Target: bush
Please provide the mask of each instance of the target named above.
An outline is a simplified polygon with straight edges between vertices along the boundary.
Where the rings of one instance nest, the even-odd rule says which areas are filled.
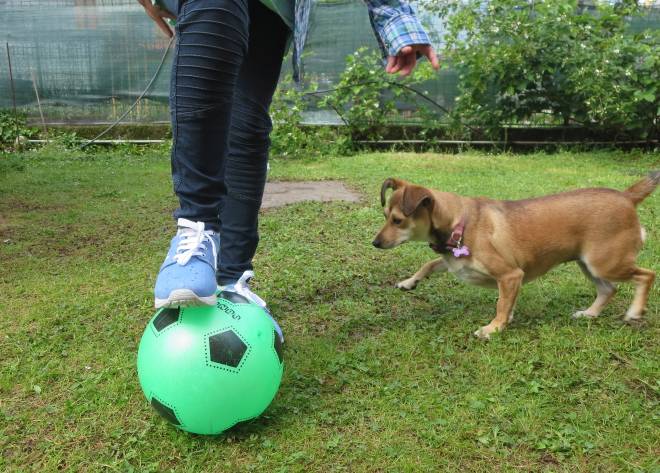
[[[420,98],[423,94],[410,87],[430,78],[435,74],[428,63],[421,63],[409,78],[398,80],[386,75],[380,55],[365,48],[361,48],[348,56],[346,69],[342,73],[339,81],[332,89],[320,91],[313,86],[304,91],[288,81],[279,85],[271,106],[271,115],[273,123],[271,154],[275,156],[298,158],[304,157],[313,158],[323,155],[347,155],[357,150],[357,140],[377,140],[382,138],[388,126],[403,119],[403,113],[396,106],[398,101],[414,106],[415,118],[429,127],[436,125],[436,113],[427,108]],[[346,126],[334,127],[301,125],[304,111],[311,99],[316,99],[320,107],[335,110]]]
[[[660,32],[647,30],[639,33],[631,33],[627,27],[630,16],[642,14],[634,3],[611,5],[597,3],[592,11],[580,9],[576,0],[557,0],[550,2],[532,2],[525,0],[454,0],[436,8],[448,24],[445,54],[459,73],[460,91],[454,112],[458,119],[484,126],[493,132],[506,123],[544,123],[577,124],[602,133],[611,133],[613,137],[648,138],[658,136],[658,118],[660,110]]]
[[[37,134],[37,129],[27,126],[26,118],[24,114],[19,114],[16,117],[13,112],[6,110],[0,110],[0,149],[4,149],[8,150],[14,148],[20,147],[27,139],[31,138]]]
[[[434,124],[435,113],[427,108],[425,103],[420,102],[420,94],[412,87],[435,76],[429,62],[422,62],[408,78],[396,79],[385,72],[381,56],[375,52],[363,47],[347,57],[345,70],[341,74],[339,82],[319,104],[334,109],[341,117],[347,127],[352,139],[378,140],[382,138],[388,125],[402,120],[402,114],[397,105],[397,101],[415,106],[414,113],[429,126]]]
[[[270,136],[271,140],[270,152],[272,156],[288,158],[316,158],[322,155],[344,155],[352,152],[352,145],[348,136],[343,130],[320,126],[306,126],[302,124],[303,112],[307,105],[305,99],[313,93],[313,89],[304,91],[290,81],[280,83],[274,96],[270,111],[273,124],[273,129]]]

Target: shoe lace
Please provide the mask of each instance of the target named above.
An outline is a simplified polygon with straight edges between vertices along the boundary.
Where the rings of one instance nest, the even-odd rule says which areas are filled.
[[[172,259],[181,266],[186,265],[193,256],[205,256],[205,250],[204,243],[209,241],[213,254],[213,266],[216,267],[217,259],[217,251],[214,239],[210,236],[214,233],[209,230],[204,231],[204,222],[194,222],[180,218],[177,223],[178,229],[177,235],[181,237],[177,245],[176,251]]]
[[[233,286],[233,291],[251,300],[261,307],[266,308],[266,302],[253,292],[250,290],[249,285],[250,280],[254,277],[254,271],[245,271],[239,279]]]
[[[254,277],[254,271],[248,270],[243,273],[243,274],[236,283],[227,287],[231,290],[245,297],[264,309],[268,316],[272,321],[277,334],[281,343],[284,343],[284,336],[281,328],[270,312],[265,301],[249,289],[249,281]]]

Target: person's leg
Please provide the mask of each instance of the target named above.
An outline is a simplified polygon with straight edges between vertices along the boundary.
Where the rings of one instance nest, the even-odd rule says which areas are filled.
[[[219,230],[218,215],[221,201],[226,190],[224,179],[224,164],[228,148],[232,103],[240,70],[248,49],[249,19],[247,0],[187,0],[182,3],[176,27],[177,42],[171,80],[170,102],[173,138],[172,163],[172,175],[174,188],[181,206],[175,211],[175,217],[204,222],[208,228]]]
[[[228,146],[232,102],[240,69],[247,51],[249,18],[247,0],[181,0],[178,4],[175,53],[172,68],[170,102],[173,138],[172,161],[172,176],[174,189],[181,205],[175,212],[179,228],[158,276],[155,287],[156,307],[171,307],[189,304],[214,304],[215,300],[219,221],[218,215],[222,199],[226,189],[224,182],[224,167]]]
[[[269,114],[269,108],[279,77],[284,53],[290,31],[278,15],[266,7],[258,0],[249,0],[250,29],[248,51],[238,77],[232,112],[228,155],[226,159],[225,178],[227,192],[223,199],[220,216],[222,241],[218,272],[218,283],[223,286],[234,283],[247,271],[252,269],[252,260],[258,244],[258,216],[265,184],[270,141],[269,136],[272,126]]]

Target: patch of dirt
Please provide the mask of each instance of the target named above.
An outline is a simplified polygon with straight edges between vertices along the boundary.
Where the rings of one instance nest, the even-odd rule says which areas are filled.
[[[58,211],[66,207],[65,205],[51,203],[30,201],[17,198],[9,198],[0,203],[0,210],[3,210],[7,212],[19,212],[42,211],[46,210],[50,211],[54,210]]]
[[[10,237],[12,236],[12,232],[10,231],[10,227],[6,219],[0,213],[0,242],[5,243],[9,243],[10,241]]]
[[[279,182],[269,182],[266,184],[262,207],[263,209],[279,207],[294,203],[306,201],[313,201],[324,202],[337,201],[358,202],[362,199],[358,193],[350,189],[341,181],[283,181]]]
[[[541,462],[547,465],[559,465],[560,463],[554,456],[547,452],[545,452],[540,458]]]

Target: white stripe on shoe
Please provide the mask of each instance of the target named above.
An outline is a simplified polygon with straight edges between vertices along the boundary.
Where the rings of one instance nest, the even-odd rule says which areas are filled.
[[[217,303],[217,298],[215,294],[208,296],[201,297],[196,295],[191,289],[176,289],[170,293],[167,299],[155,299],[155,308],[158,309],[165,307],[170,308],[192,306],[213,306]]]

